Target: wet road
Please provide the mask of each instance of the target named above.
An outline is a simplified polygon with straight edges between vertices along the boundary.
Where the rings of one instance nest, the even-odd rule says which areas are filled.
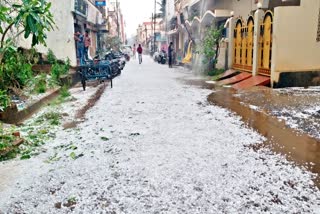
[[[73,129],[61,130],[57,135],[57,139],[49,144],[47,152],[22,163],[22,169],[28,169],[15,178],[11,187],[0,191],[0,213],[69,213],[197,213],[317,213],[320,208],[320,193],[312,181],[314,175],[288,162],[283,156],[277,155],[265,148],[255,152],[251,145],[260,145],[265,139],[243,123],[238,116],[227,110],[207,102],[207,97],[213,91],[181,83],[176,79],[195,78],[190,74],[180,69],[169,70],[166,66],[156,64],[145,56],[144,63],[130,62],[121,76],[114,80],[114,89],[107,89],[93,108],[87,112],[85,121]],[[49,163],[44,162],[55,154],[60,157]],[[70,144],[75,146],[70,152]]]
[[[290,128],[285,122],[272,115],[271,112],[264,108],[254,109],[248,104],[244,105],[245,99],[242,97],[237,96],[239,92],[230,89],[220,88],[208,97],[208,101],[212,103],[231,110],[241,116],[243,121],[266,138],[263,144],[260,144],[258,147],[253,145],[253,148],[257,150],[263,148],[269,148],[275,152],[286,156],[287,160],[293,161],[301,166],[305,167],[318,175],[314,180],[317,186],[320,187],[320,140],[312,137],[304,133],[299,132],[295,129]],[[273,93],[268,89],[261,89],[261,97],[265,92]],[[256,98],[247,101],[256,100],[260,100]],[[247,94],[251,94],[248,91]],[[260,106],[259,104],[255,106]]]

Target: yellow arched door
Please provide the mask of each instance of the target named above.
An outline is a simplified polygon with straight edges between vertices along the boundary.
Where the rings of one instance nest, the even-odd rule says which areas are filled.
[[[247,64],[246,64],[248,69],[252,70],[253,58],[253,50],[254,28],[254,21],[252,17],[250,17],[247,24],[247,56]]]
[[[238,20],[234,31],[234,40],[235,38],[234,45],[234,67],[236,67],[241,64],[241,57],[242,39],[241,34],[242,24],[241,20]]]
[[[270,75],[271,64],[272,46],[272,26],[273,28],[272,21],[272,13],[268,11],[265,15],[263,23],[260,28],[261,28],[260,48],[259,69],[259,74],[268,75]]]
[[[241,49],[241,61],[240,63],[243,69],[244,69],[245,66],[247,62],[247,28],[245,25],[243,28],[242,26],[241,35],[242,40]]]
[[[234,45],[235,43],[234,50],[234,63],[233,68],[242,71],[247,71],[251,72],[252,70],[253,58],[253,40],[254,24],[253,19],[251,16],[248,20],[247,25],[243,25],[241,19],[238,20],[234,31],[234,40],[235,38]]]

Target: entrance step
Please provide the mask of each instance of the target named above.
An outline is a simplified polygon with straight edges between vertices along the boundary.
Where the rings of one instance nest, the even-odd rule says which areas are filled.
[[[237,83],[232,86],[233,88],[238,90],[241,89],[246,89],[250,88],[254,86],[265,86],[270,84],[270,77],[265,76],[261,76],[257,75],[259,76],[253,76],[249,78]]]
[[[222,74],[223,75],[219,78],[223,79],[233,76],[239,73],[240,72],[232,69],[230,69],[228,70]]]
[[[246,79],[250,78],[253,75],[250,73],[242,72],[244,73],[241,73],[232,77],[222,80],[217,82],[218,85],[225,85],[237,83]]]
[[[240,74],[238,73],[240,72],[232,69],[230,69],[226,71],[219,76],[218,80],[222,80],[236,75],[236,74]]]

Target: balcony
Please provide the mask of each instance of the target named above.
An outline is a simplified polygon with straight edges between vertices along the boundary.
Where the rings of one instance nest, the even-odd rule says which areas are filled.
[[[75,0],[75,13],[76,13],[85,17],[87,17],[88,13],[88,4],[86,0]]]

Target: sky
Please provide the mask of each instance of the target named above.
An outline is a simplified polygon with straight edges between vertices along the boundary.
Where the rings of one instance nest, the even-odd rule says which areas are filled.
[[[126,29],[127,37],[130,38],[131,36],[136,34],[136,30],[139,24],[140,24],[144,21],[148,21],[149,19],[151,22],[151,16],[154,11],[154,0],[119,0],[121,9],[122,9],[124,17],[126,24]],[[157,7],[159,7],[158,4]]]

